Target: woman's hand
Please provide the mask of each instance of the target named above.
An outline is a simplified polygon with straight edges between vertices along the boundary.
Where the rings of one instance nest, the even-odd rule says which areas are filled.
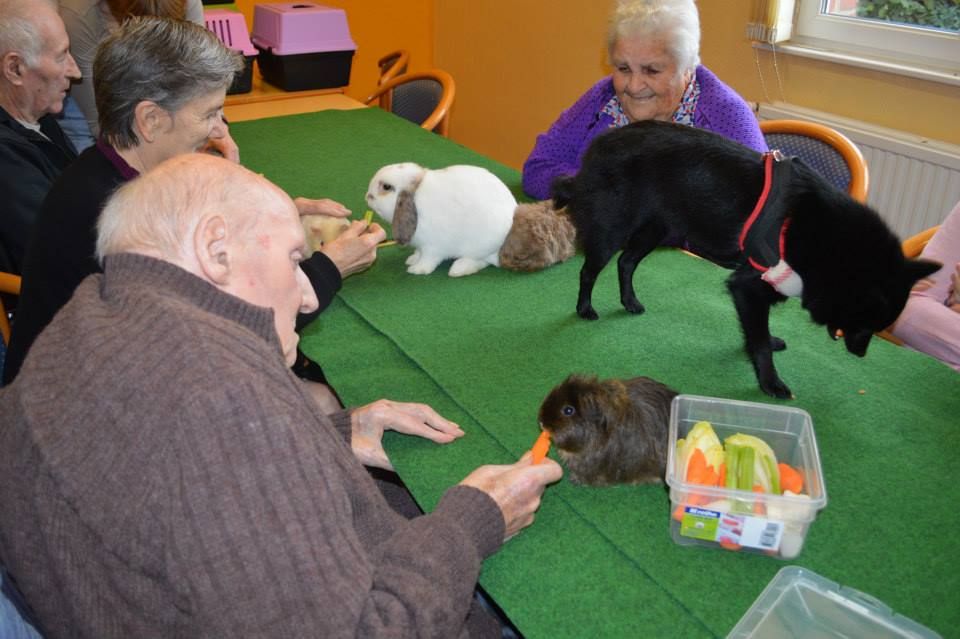
[[[352,434],[351,445],[354,453],[360,462],[367,466],[393,470],[392,464],[387,457],[382,445],[383,431],[390,430],[419,436],[438,443],[449,443],[465,434],[459,425],[444,418],[426,404],[395,402],[390,400],[382,399],[351,411]]]
[[[300,215],[325,215],[333,217],[343,218],[347,217],[351,214],[351,210],[347,208],[342,204],[333,200],[325,198],[321,199],[314,199],[302,197],[298,197],[293,199]]]
[[[336,239],[324,244],[320,249],[335,265],[343,278],[367,268],[375,261],[377,244],[385,239],[387,233],[376,223],[368,225],[363,221],[353,221]]]

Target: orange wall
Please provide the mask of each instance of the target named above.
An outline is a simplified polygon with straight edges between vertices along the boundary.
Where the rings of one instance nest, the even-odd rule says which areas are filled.
[[[319,0],[323,4],[346,9],[353,39],[358,43],[347,94],[361,100],[375,88],[378,72],[376,61],[381,55],[400,47],[411,52],[411,70],[437,66],[452,73],[457,83],[457,96],[452,112],[450,138],[518,169],[540,133],[587,88],[606,73],[605,30],[610,0],[553,0],[549,3],[519,0]],[[699,0],[702,28],[701,58],[748,101],[780,100],[960,145],[960,129],[955,120],[960,102],[960,87],[779,54],[776,59],[784,92],[780,94],[772,54],[754,50],[743,34],[753,0]],[[252,25],[252,0],[238,0],[237,5]]]
[[[375,89],[379,73],[376,61],[386,53],[401,48],[407,49],[410,53],[410,70],[416,70],[432,66],[433,54],[433,0],[406,0],[399,2],[380,0],[320,0],[317,4],[345,9],[352,38],[357,44],[357,50],[352,61],[350,86],[345,93],[361,101]],[[252,29],[254,0],[237,0],[235,6],[245,15],[248,27]]]
[[[451,72],[457,81],[457,98],[451,121],[451,138],[514,167],[520,167],[538,135],[587,88],[605,73],[605,22],[610,3],[593,0],[554,0],[549,3],[509,0],[434,0],[436,65]],[[960,129],[955,114],[960,106],[960,87],[951,86],[780,54],[777,58],[786,101],[960,145]],[[703,36],[701,47],[702,61],[749,101],[765,100],[753,48],[744,36],[744,26],[750,14],[751,0],[699,0]],[[760,64],[771,100],[781,100],[770,53],[758,52]]]

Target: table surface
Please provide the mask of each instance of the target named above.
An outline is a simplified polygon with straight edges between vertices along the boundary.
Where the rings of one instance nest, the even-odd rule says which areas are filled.
[[[275,101],[310,96],[338,93],[342,94],[346,87],[337,87],[296,91],[287,91],[270,83],[263,78],[258,65],[254,64],[251,79],[251,91],[226,96],[225,105],[229,106],[269,101]]]
[[[373,268],[347,279],[334,304],[303,332],[302,349],[322,365],[348,405],[357,405],[382,397],[428,403],[463,426],[467,435],[448,447],[390,433],[385,441],[393,463],[421,505],[430,511],[444,490],[483,463],[509,463],[528,449],[537,435],[536,412],[547,391],[573,371],[605,377],[651,376],[685,393],[794,406],[812,414],[829,501],[812,524],[801,556],[787,563],[764,556],[676,545],[669,535],[670,500],[664,486],[581,487],[564,480],[546,491],[536,522],[485,562],[480,582],[527,637],[638,636],[723,637],[731,629],[781,567],[797,564],[878,599],[896,611],[949,637],[960,634],[960,516],[956,458],[960,445],[960,375],[930,358],[876,339],[865,359],[850,356],[792,300],[772,311],[771,326],[789,345],[775,360],[798,399],[782,403],[761,394],[743,350],[734,311],[723,285],[727,271],[672,249],[659,249],[640,265],[635,280],[647,313],[632,317],[620,309],[613,266],[600,274],[594,298],[601,320],[587,323],[574,315],[580,257],[538,273],[522,274],[491,267],[466,278],[448,278],[445,265],[427,277],[405,273],[406,246],[383,247]],[[362,216],[368,179],[383,164],[410,160],[434,168],[461,162],[489,167],[519,195],[518,173],[378,109],[327,112],[239,123],[232,128],[246,163],[295,195],[336,198]]]
[[[230,123],[273,117],[301,114],[333,109],[340,110],[345,110],[367,108],[364,104],[341,93],[315,93],[316,94],[296,95],[273,101],[256,101],[232,104],[225,104],[224,113]]]

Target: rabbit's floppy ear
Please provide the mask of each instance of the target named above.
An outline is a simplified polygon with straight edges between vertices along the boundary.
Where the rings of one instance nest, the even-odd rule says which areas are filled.
[[[401,244],[409,244],[415,232],[417,225],[418,215],[414,199],[415,191],[407,190],[401,190],[397,196],[392,224],[395,240]]]

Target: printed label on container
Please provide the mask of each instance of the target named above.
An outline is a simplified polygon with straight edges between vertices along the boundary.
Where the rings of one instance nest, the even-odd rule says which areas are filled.
[[[681,521],[681,526],[680,533],[682,536],[709,541],[716,541],[717,537],[718,527],[721,513],[714,511],[691,506],[687,506]]]
[[[720,512],[686,505],[681,522],[680,532],[681,536],[721,543],[724,547],[742,546],[764,550],[779,551],[783,529],[782,522],[759,517]]]

